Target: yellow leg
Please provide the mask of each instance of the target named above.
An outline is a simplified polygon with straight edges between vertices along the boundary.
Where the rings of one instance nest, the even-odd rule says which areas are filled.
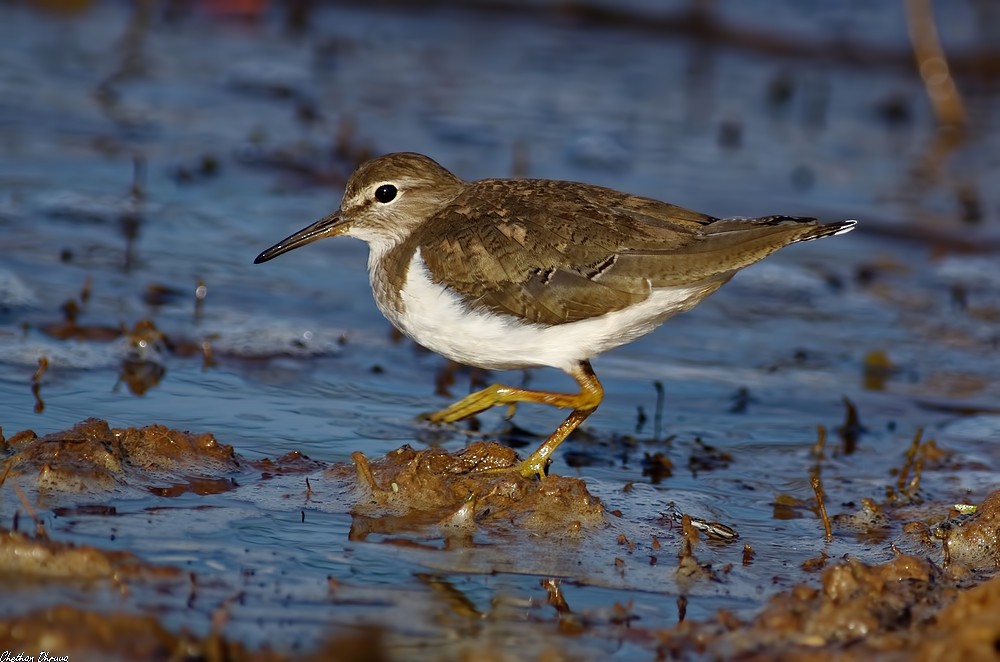
[[[575,394],[566,394],[524,389],[497,384],[472,394],[443,410],[427,415],[429,421],[441,423],[458,421],[498,405],[513,405],[519,402],[540,403],[573,410],[569,416],[536,451],[519,465],[518,470],[526,477],[531,475],[544,476],[549,458],[558,445],[595,410],[603,399],[603,389],[588,360],[575,365],[569,373],[578,383],[581,390]]]

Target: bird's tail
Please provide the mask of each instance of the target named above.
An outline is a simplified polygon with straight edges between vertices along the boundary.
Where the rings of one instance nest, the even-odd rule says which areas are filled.
[[[832,223],[814,226],[810,231],[796,241],[806,241],[843,234],[852,231],[857,224],[857,220],[845,220]]]

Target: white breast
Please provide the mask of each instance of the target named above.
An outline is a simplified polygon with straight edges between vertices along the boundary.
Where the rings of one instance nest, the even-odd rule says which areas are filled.
[[[594,318],[550,327],[522,322],[515,317],[468,309],[457,294],[433,282],[418,249],[412,258],[401,294],[402,310],[392,310],[376,297],[381,311],[397,328],[423,346],[457,362],[488,369],[516,369],[547,366],[568,370],[577,363],[607,350],[629,342],[651,331],[669,317],[690,307],[700,299],[706,288],[695,286],[656,289],[646,301],[622,310]],[[386,284],[378,283],[377,269],[371,273],[375,292]]]

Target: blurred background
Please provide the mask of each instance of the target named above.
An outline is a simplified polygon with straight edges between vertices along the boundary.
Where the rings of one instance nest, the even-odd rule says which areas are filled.
[[[860,221],[851,235],[791,248],[743,273],[696,310],[594,363],[608,396],[580,435],[561,446],[553,471],[583,476],[591,489],[641,528],[658,518],[669,500],[739,528],[759,552],[757,566],[691,603],[689,617],[706,616],[721,607],[752,614],[767,594],[803,578],[791,568],[815,553],[816,516],[805,508],[779,523],[775,495],[809,498],[808,453],[821,425],[845,445],[826,470],[832,505],[882,494],[917,429],[931,433],[969,464],[928,484],[927,500],[980,499],[994,482],[1000,436],[1000,5],[989,0],[805,3],[794,0],[591,0],[152,1],[50,0],[0,5],[0,427],[51,434],[92,416],[122,427],[157,424],[213,434],[248,458],[275,457],[296,449],[321,462],[345,462],[356,449],[376,457],[405,443],[456,449],[480,435],[532,446],[561,416],[543,408],[519,410],[513,430],[498,411],[481,417],[481,429],[427,428],[414,419],[489,377],[452,366],[395,335],[370,300],[364,244],[347,239],[322,242],[265,265],[250,264],[258,252],[336,208],[349,173],[370,156],[396,151],[424,152],[463,178],[522,176],[578,180],[651,196],[718,216],[781,213]],[[461,567],[444,552],[430,560],[347,544],[345,507],[331,504],[294,554],[302,586],[364,566],[371,585],[427,592],[412,574],[429,563],[464,582],[477,605],[494,599],[498,557]],[[299,507],[253,504],[202,534],[184,533],[183,520],[119,535],[115,544],[152,560],[233,566],[236,547],[260,553],[287,549],[291,533],[273,522],[298,521]],[[636,591],[660,580],[601,578],[600,589],[580,588],[574,599],[597,609],[634,599],[650,625],[678,620],[670,581],[660,596]],[[281,635],[234,613],[228,632],[252,644],[319,640],[324,631],[293,608],[294,635]],[[557,370],[495,375],[497,379],[557,390],[573,387]],[[545,571],[528,566],[501,582],[508,595],[533,596]],[[105,540],[106,519],[86,516],[62,535]],[[835,553],[883,559],[887,546],[847,540]],[[384,620],[386,611],[369,606],[363,617],[344,606],[333,621]],[[174,624],[203,628],[168,600]],[[646,485],[640,502],[623,501],[622,486]],[[177,500],[178,509],[197,508],[208,496]],[[258,595],[261,611],[273,605],[270,585]],[[740,550],[707,551],[721,563]],[[845,419],[845,397],[861,420]]]

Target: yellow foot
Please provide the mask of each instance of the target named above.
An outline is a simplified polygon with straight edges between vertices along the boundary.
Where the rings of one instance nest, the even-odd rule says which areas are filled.
[[[544,479],[547,474],[547,469],[549,462],[548,458],[537,458],[535,453],[530,456],[519,464],[515,468],[522,477],[527,478],[537,477],[539,480]]]
[[[545,477],[551,455],[566,437],[574,430],[594,411],[594,408],[586,409],[575,409],[547,440],[540,445],[529,457],[520,463],[517,468],[523,477],[538,476],[540,480]]]
[[[588,416],[596,409],[603,397],[603,390],[588,361],[583,361],[568,372],[580,385],[580,393],[567,394],[530,390],[495,384],[468,396],[446,408],[423,416],[427,420],[434,423],[452,423],[476,414],[498,405],[509,405],[512,415],[514,404],[521,402],[532,402],[572,409],[570,415],[534,453],[516,467],[521,475],[527,477],[533,476],[544,477],[551,455],[558,445]]]
[[[512,414],[513,407],[519,402],[530,402],[577,410],[582,409],[594,410],[603,398],[603,390],[588,362],[583,362],[568,372],[577,382],[581,389],[579,393],[570,394],[531,390],[496,384],[469,395],[443,410],[423,415],[425,419],[435,423],[449,423],[464,419],[498,405],[507,405],[512,409],[507,413]]]
[[[450,423],[464,419],[486,410],[496,405],[505,403],[505,397],[510,397],[510,392],[520,390],[498,384],[495,384],[470,395],[442,410],[426,414],[421,417],[434,423]]]
[[[512,472],[516,472],[525,478],[534,478],[543,479],[547,476],[548,459],[539,458],[533,453],[529,458],[514,465],[502,467],[495,467],[475,470],[470,473],[479,474],[506,474]]]

